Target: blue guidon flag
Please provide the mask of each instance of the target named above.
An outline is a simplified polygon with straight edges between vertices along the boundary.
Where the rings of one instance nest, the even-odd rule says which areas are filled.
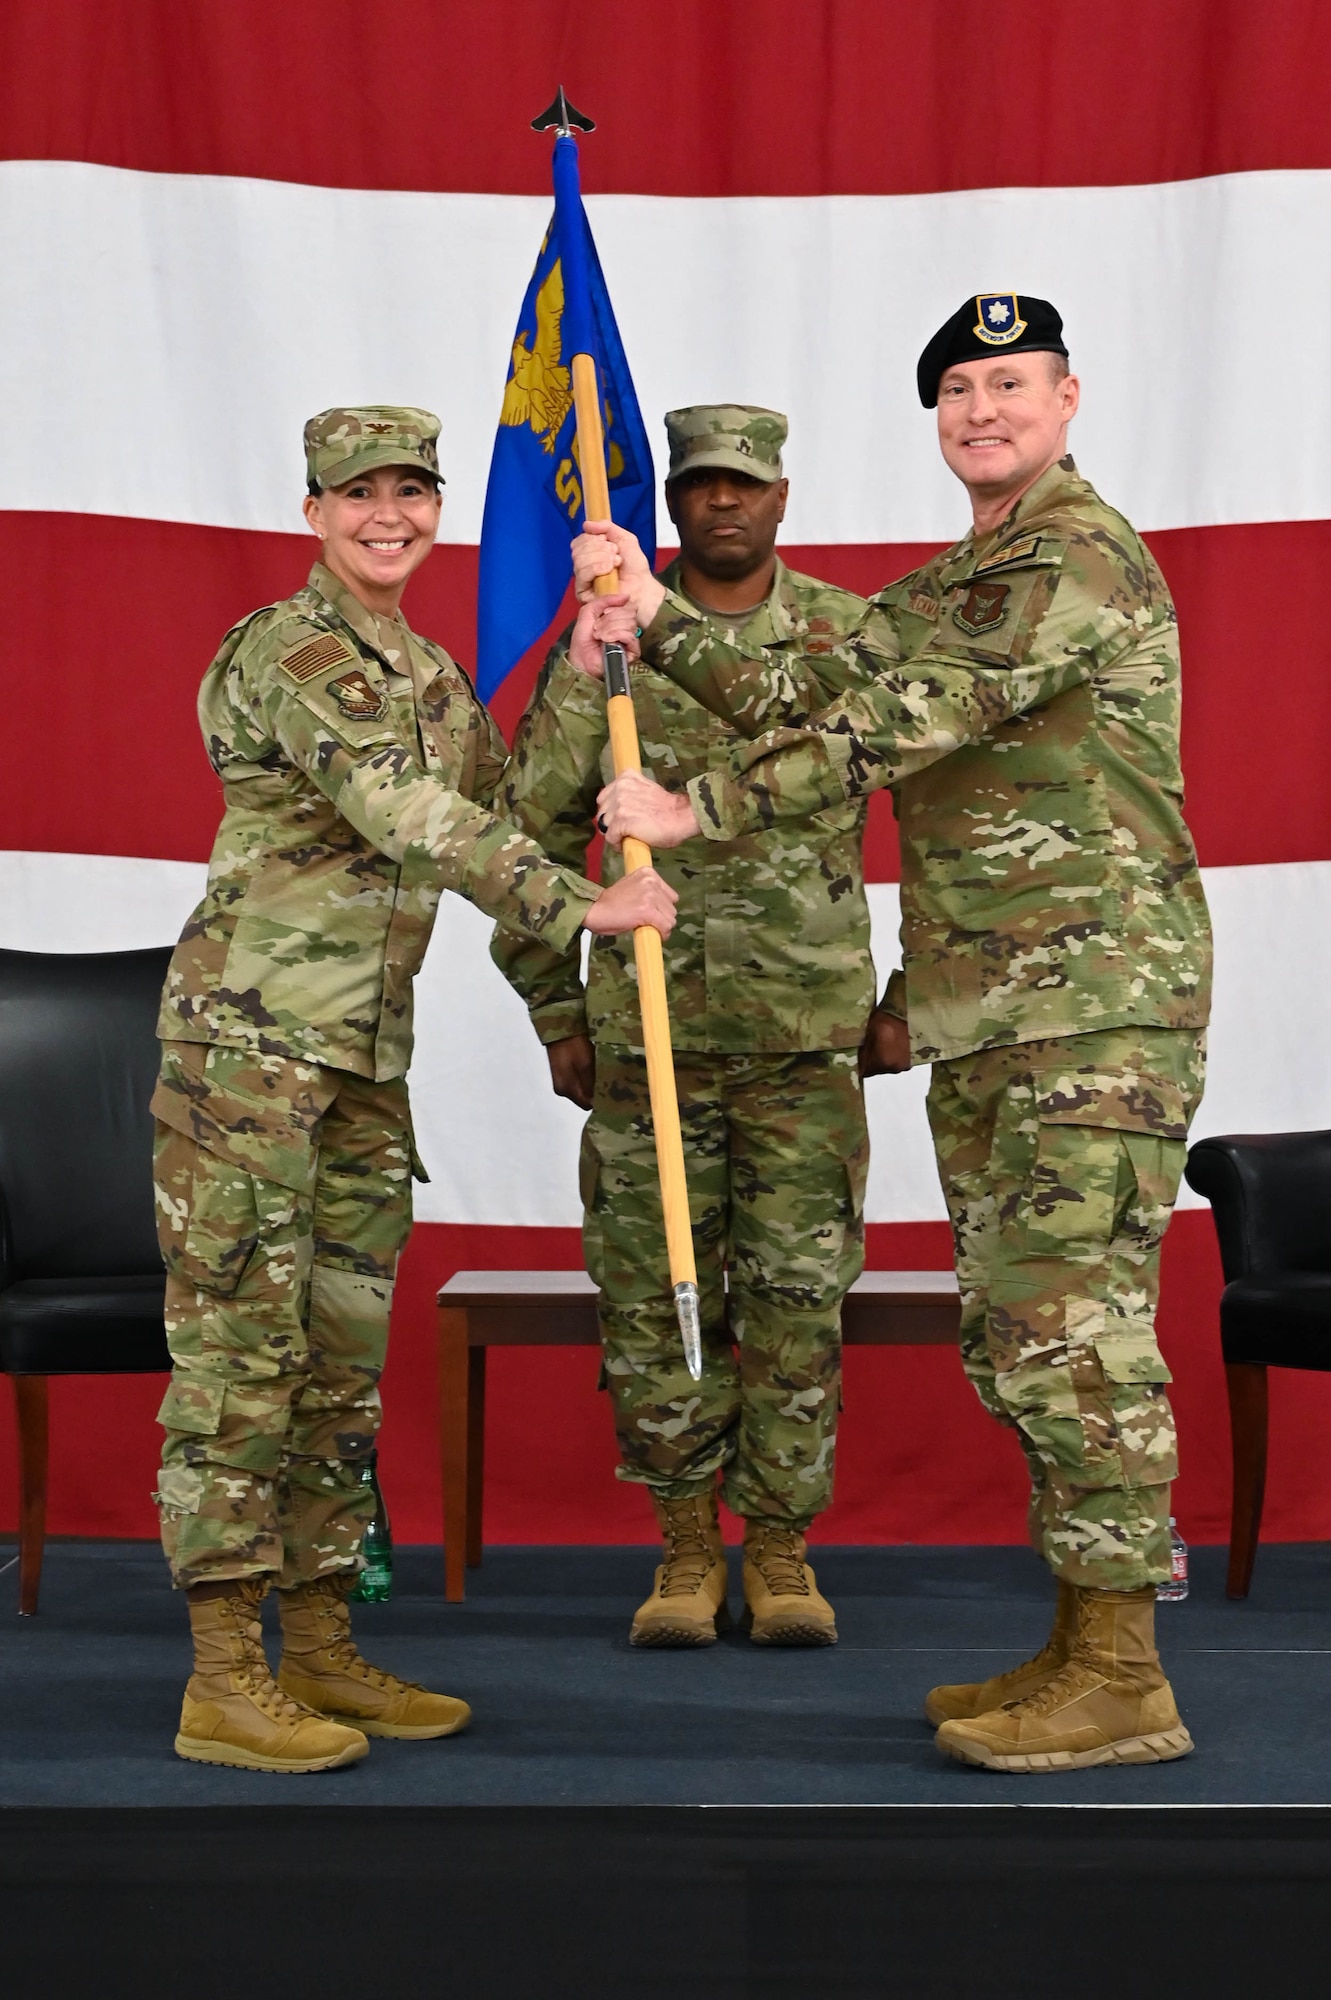
[[[974,335],[992,346],[1007,346],[1025,331],[1027,323],[1019,316],[1018,297],[1015,293],[979,294],[976,299],[977,320],[973,329]]]
[[[571,579],[569,544],[584,520],[570,362],[574,353],[589,352],[598,363],[611,500],[616,521],[633,530],[651,562],[655,556],[655,477],[645,429],[580,193],[576,140],[562,130],[554,146],[555,209],[520,310],[489,474],[479,558],[477,687],[487,700],[555,616]]]

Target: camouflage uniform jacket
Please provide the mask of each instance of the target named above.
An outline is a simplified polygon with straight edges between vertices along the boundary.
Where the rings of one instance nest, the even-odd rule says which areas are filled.
[[[441,648],[367,609],[318,563],[305,589],[233,627],[203,680],[198,710],[209,757],[223,784],[225,809],[209,866],[207,892],[182,933],[167,978],[158,1033],[164,1041],[210,1042],[323,1064],[383,1081],[406,1073],[412,1046],[412,981],[426,951],[441,890],[451,889],[562,949],[573,944],[597,889],[574,872],[552,864],[534,843],[485,808],[503,769],[504,743],[464,674]]]
[[[772,827],[707,847],[691,846],[655,856],[657,870],[680,893],[676,929],[664,949],[674,1046],[695,1053],[772,1053],[858,1046],[875,994],[861,856],[865,802],[841,799],[809,824]],[[497,803],[518,825],[565,865],[581,869],[594,828],[596,794],[612,772],[603,685],[573,668],[562,641],[551,655],[520,727]],[[543,1043],[586,1032],[600,1042],[640,1047],[642,1038],[631,939],[597,938],[592,945],[585,996],[576,944],[560,951],[501,926],[492,940],[492,956],[521,996]],[[785,568],[779,561],[771,593],[733,635],[739,647],[764,646],[776,660],[803,655],[827,702],[850,684],[828,649],[863,618],[865,600]],[[651,669],[634,666],[632,690],[645,769],[674,789],[701,773],[722,771],[738,740],[734,730]],[[623,872],[619,854],[606,850],[606,879]],[[671,589],[681,589],[677,562],[663,574]]]
[[[994,531],[961,541],[872,600],[864,625],[838,652],[859,684],[802,728],[770,728],[774,685],[791,699],[789,659],[755,659],[679,597],[667,599],[643,638],[644,651],[680,685],[755,739],[688,786],[704,835],[715,841],[821,811],[893,783],[901,829],[904,981],[894,979],[885,1004],[908,1019],[916,1062],[950,1059],[982,1048],[1124,1026],[1197,1029],[1208,1021],[1211,965],[1209,921],[1195,851],[1181,812],[1179,647],[1174,606],[1155,562],[1129,523],[1101,500],[1067,457],[1041,477]],[[818,700],[813,677],[803,695],[812,715]]]

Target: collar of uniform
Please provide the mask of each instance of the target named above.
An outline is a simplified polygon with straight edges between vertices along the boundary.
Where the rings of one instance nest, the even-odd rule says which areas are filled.
[[[310,572],[309,586],[382,662],[386,670],[411,678],[411,656],[408,643],[409,631],[400,613],[392,620],[385,619],[369,610],[342,581],[321,562],[316,562]],[[399,659],[393,662],[388,657],[389,651],[398,651]]]
[[[762,645],[777,644],[794,636],[801,623],[801,614],[789,578],[789,573],[778,553],[776,559],[772,586],[767,597],[739,624],[726,613],[707,607],[691,596],[682,583],[682,564],[677,556],[659,576],[663,585],[690,606],[719,625],[742,631],[747,642]]]
[[[975,562],[990,553],[1025,520],[1047,512],[1052,501],[1074,486],[1084,490],[1085,485],[1069,453],[1046,470],[1020,498],[1000,523],[979,538],[970,530],[946,556],[944,570],[945,575],[968,572]]]

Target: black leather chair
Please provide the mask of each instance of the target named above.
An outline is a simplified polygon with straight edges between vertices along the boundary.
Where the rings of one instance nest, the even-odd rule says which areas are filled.
[[[1208,1138],[1191,1147],[1185,1179],[1212,1204],[1225,1281],[1220,1315],[1233,1444],[1233,1502],[1227,1595],[1238,1600],[1248,1595],[1261,1524],[1267,1455],[1269,1366],[1331,1371],[1331,1131]]]
[[[155,1234],[151,1166],[152,1123],[148,1109],[160,1055],[154,1027],[171,948],[118,953],[60,955],[0,950],[0,1368],[12,1378],[18,1421],[20,1485],[20,1614],[36,1612],[45,1534],[48,1444],[48,1379],[50,1375],[155,1371],[170,1368],[163,1328],[164,1272]]]

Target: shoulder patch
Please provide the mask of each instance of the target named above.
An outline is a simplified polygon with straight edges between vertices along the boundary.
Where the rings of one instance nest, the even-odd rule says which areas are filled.
[[[986,581],[972,583],[965,599],[953,612],[954,622],[965,632],[973,636],[978,636],[999,626],[1005,617],[1010,588],[1007,584]]]
[[[344,660],[357,657],[353,649],[338,634],[326,633],[303,643],[291,652],[283,656],[278,663],[282,671],[299,684],[306,682],[322,671]]]
[[[327,683],[327,692],[333,696],[341,712],[351,720],[379,720],[388,713],[388,699],[386,694],[372,685],[363,670],[358,667]]]

